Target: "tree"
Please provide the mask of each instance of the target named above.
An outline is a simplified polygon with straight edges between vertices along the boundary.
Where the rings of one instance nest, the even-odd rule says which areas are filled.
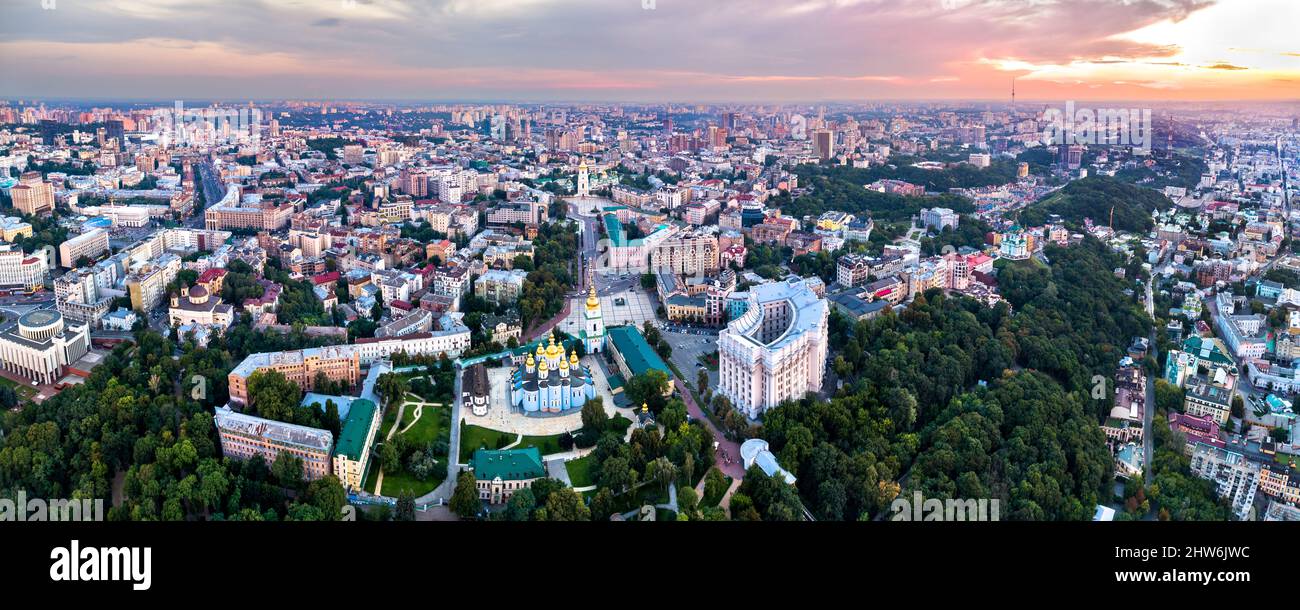
[[[535,497],[530,489],[526,488],[522,488],[514,492],[509,499],[503,512],[503,518],[508,521],[528,521],[536,507]]]
[[[415,521],[415,504],[413,495],[408,490],[403,490],[400,494],[397,500],[394,515],[394,520],[399,521]]]
[[[597,478],[598,483],[603,487],[611,489],[619,494],[633,485],[632,470],[627,459],[621,456],[606,459],[601,463]]]
[[[381,444],[380,455],[381,470],[391,473],[396,473],[401,467],[401,455],[397,447],[396,439],[392,439]]]
[[[552,492],[545,503],[544,516],[546,521],[590,521],[592,512],[584,504],[581,496],[571,488],[565,487]]]
[[[697,390],[701,393],[702,397],[708,392],[710,384],[710,378],[708,368],[700,367],[697,374]],[[707,397],[703,399],[707,401]]]
[[[347,495],[339,479],[333,475],[327,475],[308,484],[305,497],[307,501],[320,510],[327,520],[336,520],[341,517],[343,506],[347,505]]]
[[[248,378],[247,387],[249,401],[248,412],[264,418],[293,423],[293,413],[299,402],[301,391],[297,385],[287,379],[281,372],[271,369],[257,370]]]
[[[692,520],[699,520],[701,516],[698,509],[699,499],[694,489],[688,486],[683,486],[677,493],[677,497],[679,510],[679,514],[685,515]]]
[[[676,466],[669,460],[665,457],[658,457],[647,465],[646,474],[647,479],[652,479],[656,481],[667,490],[668,486],[677,478],[678,470]]]
[[[711,467],[705,476],[704,497],[706,502],[710,504],[715,504],[721,500],[729,485],[725,475],[716,467]]]
[[[271,468],[272,474],[282,487],[295,490],[300,489],[303,484],[303,463],[301,459],[286,452],[278,454]]]
[[[613,493],[609,488],[602,487],[597,492],[590,505],[591,519],[594,521],[602,521],[606,520],[617,510]]]
[[[603,399],[599,396],[588,400],[583,406],[581,410],[581,419],[583,428],[599,432],[603,431],[608,427],[610,419],[603,406]]]
[[[455,487],[449,503],[450,509],[461,518],[476,518],[482,509],[482,504],[477,487],[477,483],[474,473],[469,470],[463,470],[458,474]]]
[[[395,401],[399,402],[403,399],[410,388],[409,381],[406,377],[395,373],[385,373],[376,380],[376,389],[384,399],[386,406],[392,406]]]
[[[634,376],[626,382],[625,389],[629,399],[634,405],[647,404],[653,413],[658,413],[663,407],[665,403],[665,395],[670,387],[668,377],[663,371],[652,369],[642,374]]]

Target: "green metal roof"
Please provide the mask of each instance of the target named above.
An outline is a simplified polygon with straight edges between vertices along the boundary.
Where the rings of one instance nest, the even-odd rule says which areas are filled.
[[[344,455],[350,459],[356,461],[360,460],[369,432],[374,420],[374,415],[378,408],[374,402],[366,399],[358,399],[352,402],[348,415],[344,421],[341,429],[334,453],[338,455]]]
[[[624,325],[607,328],[607,334],[614,347],[623,358],[633,376],[641,375],[652,369],[663,371],[671,380],[672,376],[671,370],[659,355],[653,350],[637,328],[633,326]]]
[[[470,463],[478,480],[492,480],[499,477],[503,480],[527,480],[546,476],[546,471],[543,465],[540,452],[536,446],[520,449],[496,450],[480,449],[476,450]]]
[[[630,241],[626,239],[626,234],[622,229],[622,224],[614,214],[606,214],[603,218],[606,230],[607,237],[615,247],[621,247],[629,245]]]

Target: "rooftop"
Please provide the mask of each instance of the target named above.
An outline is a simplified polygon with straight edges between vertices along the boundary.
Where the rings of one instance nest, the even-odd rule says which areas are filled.
[[[498,450],[477,449],[472,457],[471,465],[478,480],[492,480],[498,478],[505,480],[527,480],[546,476],[546,470],[543,465],[540,452],[536,446],[520,449]]]
[[[658,354],[651,347],[636,327],[625,325],[612,327],[607,329],[607,334],[614,347],[622,357],[633,375],[641,375],[652,369],[660,370],[671,378],[672,374],[668,366]]]
[[[374,402],[367,399],[357,399],[352,402],[342,426],[337,445],[334,452],[337,455],[343,455],[354,461],[360,460],[378,407]]]
[[[227,407],[216,409],[214,419],[218,429],[250,437],[264,439],[274,443],[299,447],[318,452],[328,452],[333,442],[332,435],[329,431],[276,421],[236,412]]]

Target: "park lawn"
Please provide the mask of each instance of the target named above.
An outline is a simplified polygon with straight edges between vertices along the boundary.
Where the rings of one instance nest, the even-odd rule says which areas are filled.
[[[27,384],[21,384],[8,378],[0,377],[0,386],[6,386],[12,388],[19,399],[20,402],[30,401],[37,393],[36,389]]]
[[[638,488],[635,495],[636,501],[635,508],[647,504],[657,505],[668,502],[669,498],[668,494],[665,488],[657,483],[652,482]]]
[[[426,446],[430,443],[441,438],[446,438],[449,432],[450,412],[447,408],[425,406],[419,420],[401,435],[414,442],[418,446]],[[410,417],[414,417],[414,406],[408,405],[407,410]]]
[[[594,484],[592,480],[590,453],[587,456],[566,462],[566,468],[570,479],[571,485],[575,488],[587,487]]]
[[[375,490],[375,485],[378,478],[379,467],[378,466],[375,459],[371,459],[367,467],[367,472],[363,487],[366,492],[373,494]]]
[[[397,497],[404,491],[408,492],[414,497],[420,497],[430,492],[440,484],[445,477],[446,473],[445,469],[436,469],[435,474],[425,481],[417,478],[404,468],[396,473],[384,473],[382,494],[387,497]]]
[[[475,425],[466,424],[462,422],[460,436],[460,463],[468,463],[474,452],[479,448],[496,449],[503,447],[513,442],[517,435],[493,430]]]
[[[467,463],[478,448],[497,449],[502,448],[513,443],[518,435],[486,428],[479,426],[462,423],[460,445],[460,463]],[[547,436],[524,436],[515,448],[537,447],[543,456],[563,451],[559,443],[559,435]]]
[[[377,440],[381,441],[388,438],[389,430],[395,425],[398,408],[394,406],[390,406],[386,411],[381,422],[380,430],[376,439]]]
[[[549,436],[524,436],[519,444],[515,448],[526,448],[532,446],[536,446],[539,450],[541,455],[544,456],[564,451],[559,443],[559,439],[560,435],[553,435]]]
[[[448,457],[439,455],[439,466],[427,479],[419,479],[403,467],[394,473],[384,472],[384,484],[380,491],[384,496],[396,497],[403,491],[409,491],[413,496],[417,497],[427,494],[439,485],[446,477],[445,465]],[[420,419],[402,435],[421,447],[447,435],[450,413],[446,409],[425,406]],[[373,459],[370,471],[364,488],[373,494],[380,470]],[[382,435],[386,438],[387,430],[393,426],[396,414],[392,413],[385,417]],[[403,419],[404,424],[409,423],[414,416],[414,406],[407,405]]]

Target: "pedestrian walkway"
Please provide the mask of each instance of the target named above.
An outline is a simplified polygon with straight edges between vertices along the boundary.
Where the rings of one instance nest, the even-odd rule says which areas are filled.
[[[743,479],[744,469],[740,459],[739,444],[726,438],[722,431],[717,428],[697,403],[683,381],[679,379],[674,379],[677,391],[681,395],[690,415],[703,423],[713,436],[716,444],[715,453],[715,464],[721,471],[737,480]]]

